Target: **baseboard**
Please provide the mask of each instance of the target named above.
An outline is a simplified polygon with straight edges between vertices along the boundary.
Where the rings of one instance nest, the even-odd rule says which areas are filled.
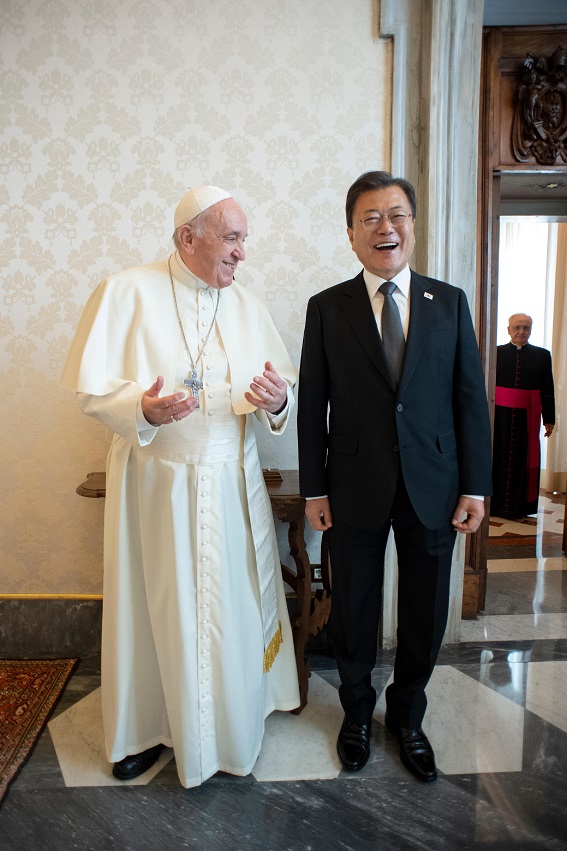
[[[102,600],[80,597],[29,597],[24,595],[0,598],[0,654],[3,658],[32,659],[78,657],[80,661],[77,670],[83,673],[100,673],[100,658],[102,615]]]

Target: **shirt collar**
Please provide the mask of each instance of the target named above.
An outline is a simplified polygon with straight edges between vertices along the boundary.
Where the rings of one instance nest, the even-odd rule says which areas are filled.
[[[406,298],[409,298],[409,292],[411,276],[411,271],[409,265],[406,265],[394,278],[386,279],[380,277],[370,272],[365,267],[363,270],[363,276],[370,300],[372,300],[378,291],[381,284],[388,280],[394,281],[399,289]]]

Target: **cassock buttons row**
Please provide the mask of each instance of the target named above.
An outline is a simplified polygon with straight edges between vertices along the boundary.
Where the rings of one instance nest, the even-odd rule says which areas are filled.
[[[206,396],[210,399],[216,398],[216,391],[209,391]],[[209,417],[214,416],[216,412],[213,408],[207,411]],[[205,387],[209,388],[209,387],[213,386],[213,382],[205,382]],[[214,367],[214,365],[207,365],[205,370],[212,370]]]
[[[199,542],[200,546],[199,562],[202,570],[200,574],[201,581],[200,588],[199,620],[198,625],[199,633],[201,662],[200,667],[201,673],[199,681],[199,702],[209,699],[210,673],[210,622],[208,617],[210,606],[208,601],[210,592],[209,583],[211,575],[206,569],[210,561],[210,542],[208,538],[208,524],[204,522],[199,525],[201,533]],[[204,473],[200,478],[200,488],[199,494],[201,506],[200,512],[204,519],[210,510],[208,503],[210,498],[209,483],[210,475]],[[206,717],[202,716],[201,726],[202,730],[201,741],[206,742],[208,738],[207,731],[209,722]],[[201,705],[201,715],[206,716],[210,709],[205,705]]]

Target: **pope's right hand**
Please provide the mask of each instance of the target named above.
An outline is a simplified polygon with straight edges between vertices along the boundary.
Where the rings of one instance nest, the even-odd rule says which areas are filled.
[[[143,394],[141,401],[142,411],[149,424],[155,427],[184,419],[198,407],[199,402],[198,398],[191,395],[187,396],[182,392],[163,397],[159,396],[164,384],[163,376],[158,376],[155,383]]]

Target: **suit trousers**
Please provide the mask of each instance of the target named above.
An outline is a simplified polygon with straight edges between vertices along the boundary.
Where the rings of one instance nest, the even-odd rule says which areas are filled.
[[[360,529],[334,520],[328,534],[332,574],[332,602],[330,622],[330,636],[334,649],[341,682],[339,696],[346,715],[360,723],[370,723],[376,700],[376,693],[371,683],[371,675],[376,659],[382,597],[385,551],[390,529],[393,529],[398,561],[398,630],[393,682],[386,691],[387,712],[394,723],[407,728],[420,727],[426,708],[425,688],[434,668],[447,623],[451,565],[456,533],[450,521],[440,529],[429,529],[422,524],[413,508],[400,471],[389,520],[377,530]]]

